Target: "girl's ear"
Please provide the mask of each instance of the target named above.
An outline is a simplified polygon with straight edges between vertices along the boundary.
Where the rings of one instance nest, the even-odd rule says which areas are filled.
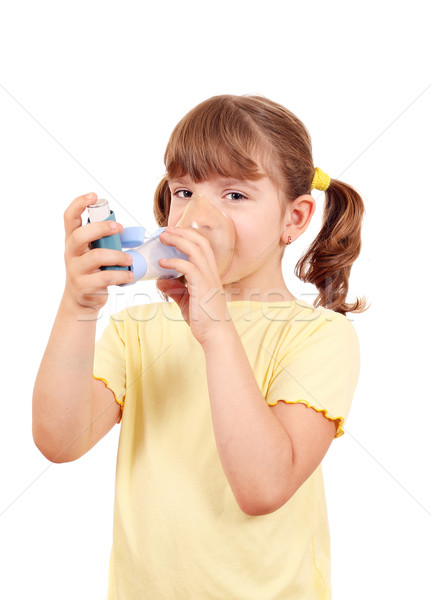
[[[167,226],[170,208],[171,198],[170,190],[168,184],[168,180],[165,175],[161,181],[156,189],[154,197],[153,208],[153,213],[156,221],[159,227],[163,227]]]
[[[305,194],[298,197],[286,207],[284,225],[282,237],[283,242],[287,244],[289,236],[291,236],[293,242],[306,230],[315,211],[316,207],[314,198],[309,194]]]

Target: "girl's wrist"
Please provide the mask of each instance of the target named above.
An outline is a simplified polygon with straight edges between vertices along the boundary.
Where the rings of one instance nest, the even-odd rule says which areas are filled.
[[[223,346],[239,338],[238,334],[232,320],[220,322],[208,336],[208,338],[202,345],[205,355],[214,351],[219,352],[223,351]]]
[[[78,321],[94,321],[96,324],[100,307],[94,307],[84,306],[75,300],[66,287],[64,291],[60,304],[59,313],[63,315],[64,317]]]

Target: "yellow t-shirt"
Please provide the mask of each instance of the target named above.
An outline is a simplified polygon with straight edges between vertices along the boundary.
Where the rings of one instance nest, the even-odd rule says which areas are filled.
[[[321,465],[283,507],[268,515],[248,516],[238,507],[219,460],[213,430],[203,351],[174,302],[158,302],[126,309],[113,317],[96,346],[94,376],[105,381],[123,408],[117,463],[113,537],[109,575],[108,600],[326,600],[330,598],[330,545],[326,505]],[[345,316],[323,308],[315,309],[306,302],[296,300],[288,302],[231,301],[228,307],[263,396],[271,406],[279,401],[302,402],[339,423],[336,437],[343,434],[342,425],[349,411],[359,373],[359,345],[353,325]]]

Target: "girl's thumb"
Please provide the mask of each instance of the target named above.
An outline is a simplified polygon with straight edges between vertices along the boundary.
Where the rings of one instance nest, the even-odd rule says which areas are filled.
[[[162,292],[168,295],[181,307],[181,302],[185,295],[188,293],[185,285],[177,279],[158,279],[156,283],[156,287]]]

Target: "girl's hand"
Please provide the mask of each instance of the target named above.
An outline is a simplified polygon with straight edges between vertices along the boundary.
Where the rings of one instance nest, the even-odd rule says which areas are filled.
[[[127,266],[132,264],[132,257],[126,253],[108,249],[90,249],[90,242],[115,233],[120,233],[123,229],[122,225],[113,221],[95,222],[82,226],[81,215],[86,208],[97,201],[97,194],[89,194],[77,198],[71,203],[64,213],[66,282],[64,297],[70,307],[75,310],[89,309],[92,313],[99,310],[106,302],[108,297],[107,285],[118,285],[129,282],[133,276],[130,271],[118,270],[100,270],[101,266]]]
[[[159,279],[156,285],[159,290],[169,295],[180,307],[184,319],[188,323],[195,338],[204,346],[214,332],[231,320],[222,284],[218,273],[213,251],[208,240],[194,229],[181,227],[167,227],[160,237],[161,243],[174,246],[189,257],[189,261],[177,258],[160,259],[159,264],[163,267],[175,269],[179,272],[184,274],[187,280],[187,287],[176,279]]]

